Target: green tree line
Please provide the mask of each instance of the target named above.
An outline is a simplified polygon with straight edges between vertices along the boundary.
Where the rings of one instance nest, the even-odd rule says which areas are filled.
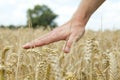
[[[46,29],[48,25],[49,26],[52,28],[56,27],[57,25],[58,24],[54,21],[55,19],[58,15],[53,12],[48,6],[44,5],[35,5],[33,9],[28,9],[26,13],[27,14],[27,18],[26,25],[23,26],[26,27],[32,27],[33,28],[44,27],[44,29]],[[20,28],[20,26],[8,25],[10,26],[7,26],[9,28],[11,29]],[[0,28],[6,28],[6,25],[5,27],[4,25],[0,25]]]

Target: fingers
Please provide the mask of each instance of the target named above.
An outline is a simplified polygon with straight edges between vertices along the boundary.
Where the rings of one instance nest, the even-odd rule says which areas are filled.
[[[51,34],[49,33],[35,40],[25,44],[24,46],[23,44],[23,48],[26,49],[32,48],[36,47],[40,45],[44,45],[45,43],[43,40]]]
[[[58,41],[63,39],[64,38],[60,36],[62,35],[58,34],[59,31],[55,32],[57,31],[53,31],[49,33],[44,36],[40,37],[40,38],[33,41],[24,45],[23,48],[26,49],[37,47],[49,44],[50,43]]]
[[[72,44],[77,41],[83,36],[84,32],[84,29],[83,31],[74,33],[70,35],[68,40],[66,42],[65,47],[64,45],[63,50],[65,53],[69,53],[71,49]]]
[[[75,35],[70,35],[70,36],[65,45],[63,48],[63,50],[65,53],[69,53],[72,45],[76,40]]]

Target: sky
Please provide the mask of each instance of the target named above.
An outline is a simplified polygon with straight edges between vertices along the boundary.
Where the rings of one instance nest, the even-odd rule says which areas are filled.
[[[72,16],[76,10],[79,5],[79,4],[81,0],[0,0],[0,25],[7,25],[5,26],[13,24],[14,25],[25,25],[27,20],[26,13],[27,9],[31,8],[31,9],[36,5],[38,4],[41,5],[45,4],[46,5],[52,9],[54,13],[58,14],[59,15],[55,20],[58,24],[59,26],[63,24],[69,20]],[[102,28],[103,29],[120,29],[120,0],[106,0],[95,12],[91,17],[88,22],[86,26],[87,30],[88,29],[98,30]]]

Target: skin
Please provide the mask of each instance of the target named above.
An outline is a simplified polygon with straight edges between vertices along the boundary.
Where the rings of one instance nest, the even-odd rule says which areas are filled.
[[[71,48],[72,44],[80,39],[83,35],[85,31],[85,26],[87,23],[92,14],[94,13],[105,0],[82,0],[80,4],[80,5],[76,11],[73,15],[71,19],[61,26],[56,28],[52,31],[40,37],[39,38],[32,41],[24,45],[23,46],[24,49],[26,49],[38,47],[49,44],[50,43],[56,42],[62,40],[66,40],[66,42],[63,48],[63,50],[65,53],[69,53]]]

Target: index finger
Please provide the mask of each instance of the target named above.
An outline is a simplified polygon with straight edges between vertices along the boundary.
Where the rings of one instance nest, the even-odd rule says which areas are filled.
[[[63,39],[64,38],[60,36],[63,36],[58,32],[60,31],[53,31],[35,40],[28,43],[23,46],[24,49],[34,48],[37,47],[49,44],[50,43],[52,43]]]

